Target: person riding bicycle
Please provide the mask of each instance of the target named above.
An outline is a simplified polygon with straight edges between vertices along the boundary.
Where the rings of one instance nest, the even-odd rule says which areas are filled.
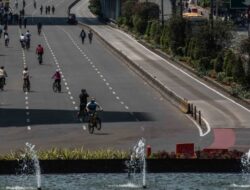
[[[92,97],[90,102],[88,102],[86,106],[87,112],[91,114],[92,113],[96,113],[97,109],[98,108],[101,112],[103,110],[101,106],[94,100],[96,99]],[[98,119],[98,116],[97,117]]]
[[[57,69],[53,76],[52,75],[52,79],[54,79],[54,83],[57,84],[58,84],[59,91],[60,91],[61,85],[61,75],[59,70]]]
[[[7,73],[4,68],[4,66],[1,66],[0,71],[0,80],[4,80],[3,81],[4,86],[6,83],[6,79],[5,78],[7,77]]]
[[[21,34],[20,37],[20,42],[23,49],[25,46],[25,39],[26,41],[24,34]]]
[[[4,33],[5,46],[8,46],[9,42],[9,36],[7,32]]]
[[[30,46],[31,36],[31,34],[28,29],[27,32],[25,34],[26,47],[29,48]]]
[[[39,22],[38,21],[37,28],[39,35],[42,29],[42,24],[43,23]]]
[[[30,86],[30,79],[29,72],[27,67],[25,67],[24,66],[23,75],[24,84],[27,83],[27,86]]]
[[[79,94],[80,103],[78,117],[81,115],[86,108],[87,103],[88,101],[87,100],[89,96],[86,90],[87,89],[82,89],[81,92],[80,96]]]

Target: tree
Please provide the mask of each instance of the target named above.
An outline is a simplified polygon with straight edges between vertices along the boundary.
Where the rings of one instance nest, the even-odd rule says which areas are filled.
[[[246,70],[245,81],[246,79],[245,83],[246,81],[246,86],[250,88],[250,36],[248,39],[244,40],[242,40],[240,46],[240,50],[242,54],[246,54],[248,57],[247,65]]]
[[[186,38],[185,32],[186,26],[186,22],[183,18],[178,16],[173,16],[175,17],[170,18],[168,22],[169,28],[169,42],[170,48],[173,53],[174,54],[178,54],[178,48],[183,47],[184,47],[185,43],[185,36]]]
[[[245,75],[245,71],[244,71],[242,59],[239,57],[238,57],[236,62],[234,64],[232,70],[232,76],[235,82],[237,82],[241,84],[244,82]]]

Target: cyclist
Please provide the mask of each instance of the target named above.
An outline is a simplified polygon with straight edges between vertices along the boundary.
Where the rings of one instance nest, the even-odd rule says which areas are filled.
[[[5,46],[8,46],[9,42],[9,36],[7,32],[4,33]]]
[[[20,41],[22,48],[24,48],[26,43],[25,41],[25,37],[24,34],[21,34],[20,37]]]
[[[26,31],[25,36],[26,48],[29,48],[30,46],[31,36],[31,34],[28,29],[27,32]]]
[[[101,106],[94,100],[96,99],[92,97],[90,102],[87,103],[86,108],[89,113],[96,112],[97,108],[102,111],[103,110]]]
[[[24,67],[23,74],[24,85],[26,83],[29,88],[30,85],[30,79],[29,72],[27,67]]]
[[[91,29],[90,29],[88,33],[89,42],[91,45],[93,37],[93,33]]]
[[[39,36],[40,35],[42,28],[42,23],[40,22],[38,22],[37,26]]]
[[[88,101],[87,100],[89,96],[86,90],[84,89],[82,89],[81,92],[80,96],[79,94],[80,103],[78,117],[80,117],[83,112],[86,108],[87,103]]]
[[[61,75],[59,70],[57,69],[53,76],[52,75],[52,79],[55,79],[54,83],[58,85],[58,90],[60,93],[61,89]]]
[[[4,86],[6,83],[6,79],[5,78],[7,77],[7,73],[4,68],[4,66],[1,66],[0,69],[0,80],[4,80],[3,81]]]

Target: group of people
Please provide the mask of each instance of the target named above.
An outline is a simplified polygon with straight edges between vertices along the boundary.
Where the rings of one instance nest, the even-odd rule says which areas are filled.
[[[20,36],[20,41],[22,49],[23,48],[29,49],[30,47],[31,38],[31,34],[28,29],[24,35],[23,32]]]
[[[79,118],[83,113],[83,112],[90,113],[95,112],[98,110],[96,109],[103,110],[101,106],[97,103],[94,97],[93,96],[89,102],[88,101],[89,95],[86,90],[87,89],[82,89],[80,95],[79,94],[80,103],[78,115]]]
[[[45,12],[46,16],[48,13],[49,15],[51,11],[53,15],[55,12],[55,7],[53,4],[52,6],[48,5],[49,6],[45,6]],[[42,16],[43,12],[43,8],[44,10],[43,5],[41,5],[40,8],[40,13]]]
[[[86,33],[84,29],[82,29],[80,33],[80,37],[82,42],[83,45],[86,37]],[[88,35],[87,33],[89,40],[90,45],[92,42],[93,37],[93,33],[91,29],[88,31]]]

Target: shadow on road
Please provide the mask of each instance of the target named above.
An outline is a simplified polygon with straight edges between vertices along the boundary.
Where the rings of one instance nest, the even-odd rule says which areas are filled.
[[[71,110],[61,110],[31,109],[27,110],[23,109],[12,109],[0,108],[0,127],[22,126],[33,125],[38,125],[61,124],[68,124],[81,123],[77,116],[77,111]],[[122,112],[108,111],[104,111],[99,114],[103,122],[134,122],[151,121],[155,120],[147,113],[143,112]],[[28,119],[30,119],[30,123],[25,122]]]

